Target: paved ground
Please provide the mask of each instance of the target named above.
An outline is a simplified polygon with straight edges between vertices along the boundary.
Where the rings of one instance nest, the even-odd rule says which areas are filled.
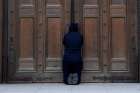
[[[33,84],[0,84],[0,93],[140,93],[140,83],[83,83],[79,85],[65,85],[61,83],[57,84],[59,83],[52,83],[54,84],[46,83],[37,83]]]

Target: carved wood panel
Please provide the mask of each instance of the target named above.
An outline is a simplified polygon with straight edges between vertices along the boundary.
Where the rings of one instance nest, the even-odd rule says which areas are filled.
[[[83,0],[83,3],[80,3],[83,5],[81,5],[82,7],[79,12],[82,12],[82,20],[79,20],[80,23],[81,21],[82,27],[81,25],[81,30],[84,37],[83,57],[84,61],[84,66],[82,80],[84,82],[104,82],[104,78],[105,74],[104,73],[104,69],[103,64],[101,51],[102,49],[101,45],[102,27],[102,20],[103,22],[102,15],[102,3],[104,3],[100,0]],[[81,18],[81,13],[79,13],[79,14]]]
[[[99,53],[100,48],[99,43],[100,43],[99,41],[100,31],[99,26],[100,28],[100,23],[99,25],[100,20],[99,13],[100,15],[99,8],[99,0],[84,0],[83,7],[83,25],[84,23],[83,27],[84,45],[83,53],[84,59],[84,70],[89,70],[94,71],[92,70],[99,71],[101,69],[99,61],[100,56]]]
[[[18,1],[19,5],[17,8],[19,9],[17,13],[17,16],[19,16],[19,19],[17,19],[19,24],[17,24],[18,28],[17,33],[16,39],[18,39],[17,44],[17,45],[19,49],[17,50],[18,52],[17,51],[19,58],[18,57],[19,64],[18,62],[19,66],[19,68],[18,66],[19,71],[28,71],[33,70],[31,71],[35,70],[34,66],[35,62],[34,54],[35,48],[34,43],[35,45],[35,31],[34,29],[35,25],[34,21],[35,23],[35,0],[20,0]]]
[[[127,17],[127,4],[126,0],[112,0],[111,4],[110,5],[110,12],[111,28],[111,41],[110,39],[111,45],[110,44],[111,48],[111,56],[112,60],[111,58],[112,65],[111,69],[115,71],[115,70],[117,71],[121,70],[119,71],[124,71],[128,70],[128,65],[129,65],[128,61],[129,61],[127,56],[129,55],[127,55],[128,47],[127,38],[129,38],[128,35],[129,32],[127,28],[127,23],[128,21],[126,17]]]
[[[132,46],[136,48],[136,39],[132,40],[137,36],[133,35],[136,33],[135,27],[136,23],[136,14],[132,13],[136,8],[131,5],[136,5],[136,1],[130,0],[110,0],[110,19],[109,17],[110,23],[110,33],[109,31],[110,37],[110,41],[109,39],[110,47],[110,65],[110,69],[109,69],[112,74],[112,77],[125,77],[129,80],[136,80],[137,76],[136,77],[137,70],[136,72],[137,67],[135,62],[137,61],[135,59],[136,51],[132,51]]]
[[[47,25],[46,32],[45,47],[46,49],[45,48],[46,52],[45,50],[46,57],[46,61],[45,64],[46,62],[45,70],[48,71],[50,70],[58,72],[59,71],[60,73],[61,69],[62,59],[63,51],[63,47],[62,42],[63,36],[65,29],[65,19],[66,21],[65,17],[64,6],[65,8],[64,1],[65,0],[47,0],[46,7],[46,27]]]

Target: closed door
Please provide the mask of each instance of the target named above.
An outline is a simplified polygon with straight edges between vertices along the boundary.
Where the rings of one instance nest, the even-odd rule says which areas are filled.
[[[62,82],[62,70],[61,66],[62,62],[63,49],[62,40],[65,33],[67,33],[70,22],[70,14],[71,16],[70,4],[71,0],[11,0],[9,2],[9,49],[8,82],[18,82],[16,81],[24,82]],[[83,57],[84,61],[84,67],[82,75],[82,82],[100,82],[135,81],[136,79],[136,69],[134,57],[135,57],[135,50],[134,52],[135,44],[135,13],[130,13],[136,8],[130,4],[132,3],[136,4],[134,0],[75,0],[75,16],[76,22],[80,23],[80,30],[84,37]]]
[[[136,45],[135,40],[136,36],[136,7],[132,6],[132,4],[135,5],[137,1],[131,0],[83,0],[83,3],[79,3],[80,5],[76,7],[75,11],[79,13],[75,13],[77,18],[76,17],[77,21],[81,23],[81,32],[83,33],[84,39],[84,43],[83,54],[84,62],[83,81],[86,82],[103,82],[133,82],[137,79],[137,75],[136,54]],[[79,15],[81,17],[78,19]],[[81,2],[81,0],[78,1]]]
[[[63,51],[62,39],[64,34],[68,26],[67,25],[69,22],[69,3],[67,0],[14,0],[10,0],[9,3],[9,56],[9,71],[8,76],[9,82],[12,81],[38,82],[62,82],[62,71],[61,66]]]

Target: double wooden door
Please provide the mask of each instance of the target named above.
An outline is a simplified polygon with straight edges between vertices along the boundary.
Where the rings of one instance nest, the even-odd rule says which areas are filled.
[[[62,63],[63,49],[62,40],[65,33],[67,33],[69,24],[70,24],[71,8],[70,4],[72,0],[9,0],[9,26],[8,24],[9,32],[9,50],[8,79],[9,82],[62,82]],[[135,58],[136,52],[135,40],[136,26],[136,13],[135,8],[136,0],[75,0],[75,16],[76,22],[80,23],[80,30],[84,37],[83,57],[84,63],[84,67],[82,73],[82,82],[134,82],[137,77],[137,66]]]

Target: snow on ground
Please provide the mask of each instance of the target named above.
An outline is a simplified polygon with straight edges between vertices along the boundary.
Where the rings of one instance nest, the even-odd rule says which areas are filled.
[[[140,83],[83,83],[79,85],[67,85],[60,83],[35,83],[33,84],[0,84],[0,93],[140,93]]]

